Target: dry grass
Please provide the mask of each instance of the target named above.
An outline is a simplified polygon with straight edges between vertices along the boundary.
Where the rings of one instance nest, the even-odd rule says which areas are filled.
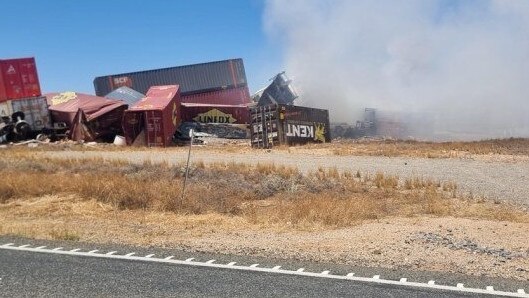
[[[494,139],[478,141],[438,142],[431,142],[406,140],[351,140],[345,139],[335,140],[331,143],[321,144],[311,144],[295,147],[279,146],[272,150],[284,151],[290,153],[305,153],[325,155],[341,155],[380,156],[395,157],[400,156],[430,158],[466,158],[474,156],[499,155],[522,157],[529,157],[529,138],[510,138],[508,139]],[[187,147],[156,148],[136,147],[120,147],[109,144],[84,145],[73,142],[42,145],[36,148],[29,148],[22,146],[10,147],[10,151],[24,152],[73,150],[78,151],[117,151],[121,152],[142,151],[163,152],[186,151]],[[234,140],[208,144],[204,146],[195,146],[193,150],[198,151],[216,151],[226,153],[238,153],[251,152],[258,149],[252,149],[247,140],[232,141]]]
[[[502,155],[529,156],[529,139],[523,138],[512,138],[508,139],[498,139],[468,142],[433,142],[386,140],[381,141],[373,140],[338,140],[328,144],[316,144],[299,147],[299,149],[322,150],[328,150],[331,154],[338,155],[354,155],[385,156],[392,157],[401,156],[431,158],[455,158],[466,157],[469,155],[490,155],[488,154]]]
[[[314,226],[342,227],[355,225],[365,220],[399,216],[416,216],[420,215],[449,216],[529,222],[528,214],[505,205],[471,197],[458,198],[454,182],[443,183],[421,178],[403,180],[381,173],[339,172],[336,168],[322,169],[304,176],[297,169],[271,164],[258,164],[254,166],[234,162],[209,164],[199,161],[191,166],[185,198],[181,199],[184,166],[170,166],[166,163],[154,164],[149,161],[139,165],[120,160],[86,159],[58,159],[36,158],[29,151],[4,151],[0,161],[0,166],[3,178],[0,182],[0,203],[46,196],[73,196],[82,200],[94,200],[110,206],[116,210],[143,210],[157,212],[169,212],[185,216],[211,214],[241,218],[252,224],[288,226],[303,228]],[[76,238],[68,233],[59,231],[53,233],[55,238]]]

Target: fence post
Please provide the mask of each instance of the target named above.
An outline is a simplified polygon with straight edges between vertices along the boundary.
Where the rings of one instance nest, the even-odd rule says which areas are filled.
[[[190,129],[189,134],[191,139],[190,142],[188,153],[186,166],[184,179],[183,184],[181,199],[180,203],[181,202],[182,204],[185,196],[185,193],[186,185],[188,177],[189,167],[191,152],[192,145],[194,140],[194,133],[193,129]]]

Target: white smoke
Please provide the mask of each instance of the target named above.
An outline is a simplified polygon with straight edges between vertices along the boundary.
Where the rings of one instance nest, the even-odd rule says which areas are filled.
[[[421,126],[421,121],[435,126],[435,133],[430,133],[429,138],[466,138],[471,139],[495,137],[529,136],[529,0],[493,0],[471,1],[443,0],[288,0],[268,0],[263,18],[266,31],[275,44],[283,49],[284,67],[300,93],[304,105],[330,109],[332,121],[353,122],[362,118],[363,108],[370,107],[400,115],[400,120],[419,119],[412,125]]]

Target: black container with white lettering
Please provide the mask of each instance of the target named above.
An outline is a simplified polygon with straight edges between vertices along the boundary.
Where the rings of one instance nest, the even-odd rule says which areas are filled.
[[[251,124],[250,126],[252,147],[259,148],[269,148],[280,145],[300,145],[310,143],[321,143],[330,142],[330,127],[328,110],[319,109],[289,105],[283,105],[275,104],[277,105],[257,106],[250,109]]]

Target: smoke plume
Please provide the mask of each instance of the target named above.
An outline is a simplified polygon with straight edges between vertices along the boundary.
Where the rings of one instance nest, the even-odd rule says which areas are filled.
[[[363,108],[376,108],[379,116],[398,120],[417,128],[418,136],[434,139],[477,139],[497,137],[529,137],[529,1],[523,0],[405,0],[401,1],[387,0],[268,0],[263,17],[265,30],[273,43],[283,50],[284,68],[301,95],[299,104],[330,109],[332,122],[354,122],[362,119]]]

